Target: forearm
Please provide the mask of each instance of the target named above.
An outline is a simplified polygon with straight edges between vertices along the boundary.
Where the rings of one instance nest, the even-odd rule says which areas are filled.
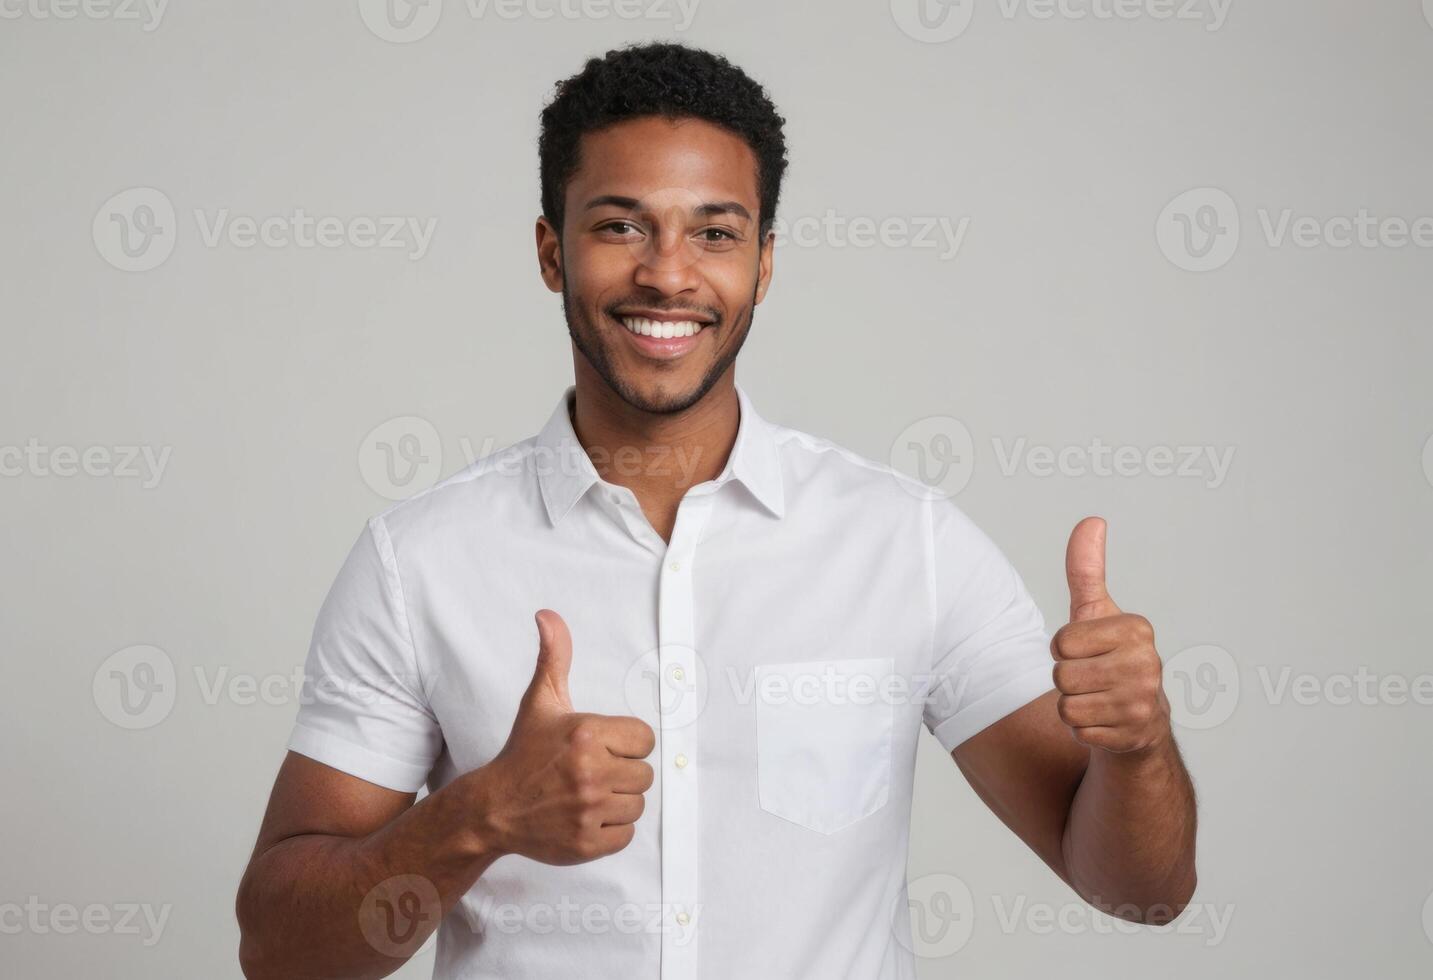
[[[254,859],[240,886],[237,909],[241,930],[240,960],[247,978],[283,977],[287,980],[384,977],[394,971],[421,946],[443,917],[499,855],[483,841],[478,773],[471,773],[424,799],[381,829],[363,838],[305,834],[279,841]]]
[[[1171,735],[1148,753],[1120,753],[1092,750],[1089,765],[1072,802],[1063,838],[1064,859],[1072,885],[1085,900],[1109,914],[1157,925],[1175,918],[1188,902],[1195,888],[1196,803],[1192,783]]]

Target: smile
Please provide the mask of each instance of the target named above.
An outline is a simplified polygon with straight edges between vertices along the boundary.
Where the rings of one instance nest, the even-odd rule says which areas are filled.
[[[629,332],[643,336],[666,339],[690,337],[696,335],[706,324],[694,321],[658,321],[646,318],[633,316],[620,316],[619,320]]]

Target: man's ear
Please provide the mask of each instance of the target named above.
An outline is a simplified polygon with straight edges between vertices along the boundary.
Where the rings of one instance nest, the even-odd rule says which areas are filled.
[[[759,256],[758,283],[754,301],[757,305],[762,302],[770,283],[774,269],[774,247],[775,237],[774,230],[768,230],[762,244]]]
[[[564,280],[561,250],[561,234],[546,217],[540,216],[536,221],[535,233],[540,273],[544,282],[551,292],[562,292]]]

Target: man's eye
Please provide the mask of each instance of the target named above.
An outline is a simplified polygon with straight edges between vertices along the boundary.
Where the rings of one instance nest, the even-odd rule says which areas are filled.
[[[636,225],[630,222],[624,221],[615,221],[603,226],[601,230],[608,231],[621,235],[639,231]]]
[[[716,236],[706,238],[707,243],[716,243],[728,241],[734,242],[738,240],[736,235],[728,229],[714,227],[712,228],[704,229],[700,234],[704,236]]]

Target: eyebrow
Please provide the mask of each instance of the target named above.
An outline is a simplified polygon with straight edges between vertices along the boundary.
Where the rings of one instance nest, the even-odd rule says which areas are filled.
[[[695,213],[704,217],[721,214],[734,214],[749,221],[751,216],[748,210],[737,201],[719,201],[700,204],[694,209]],[[642,203],[634,198],[617,195],[600,195],[587,202],[585,209],[589,210],[605,206],[613,206],[632,211],[638,210]]]

